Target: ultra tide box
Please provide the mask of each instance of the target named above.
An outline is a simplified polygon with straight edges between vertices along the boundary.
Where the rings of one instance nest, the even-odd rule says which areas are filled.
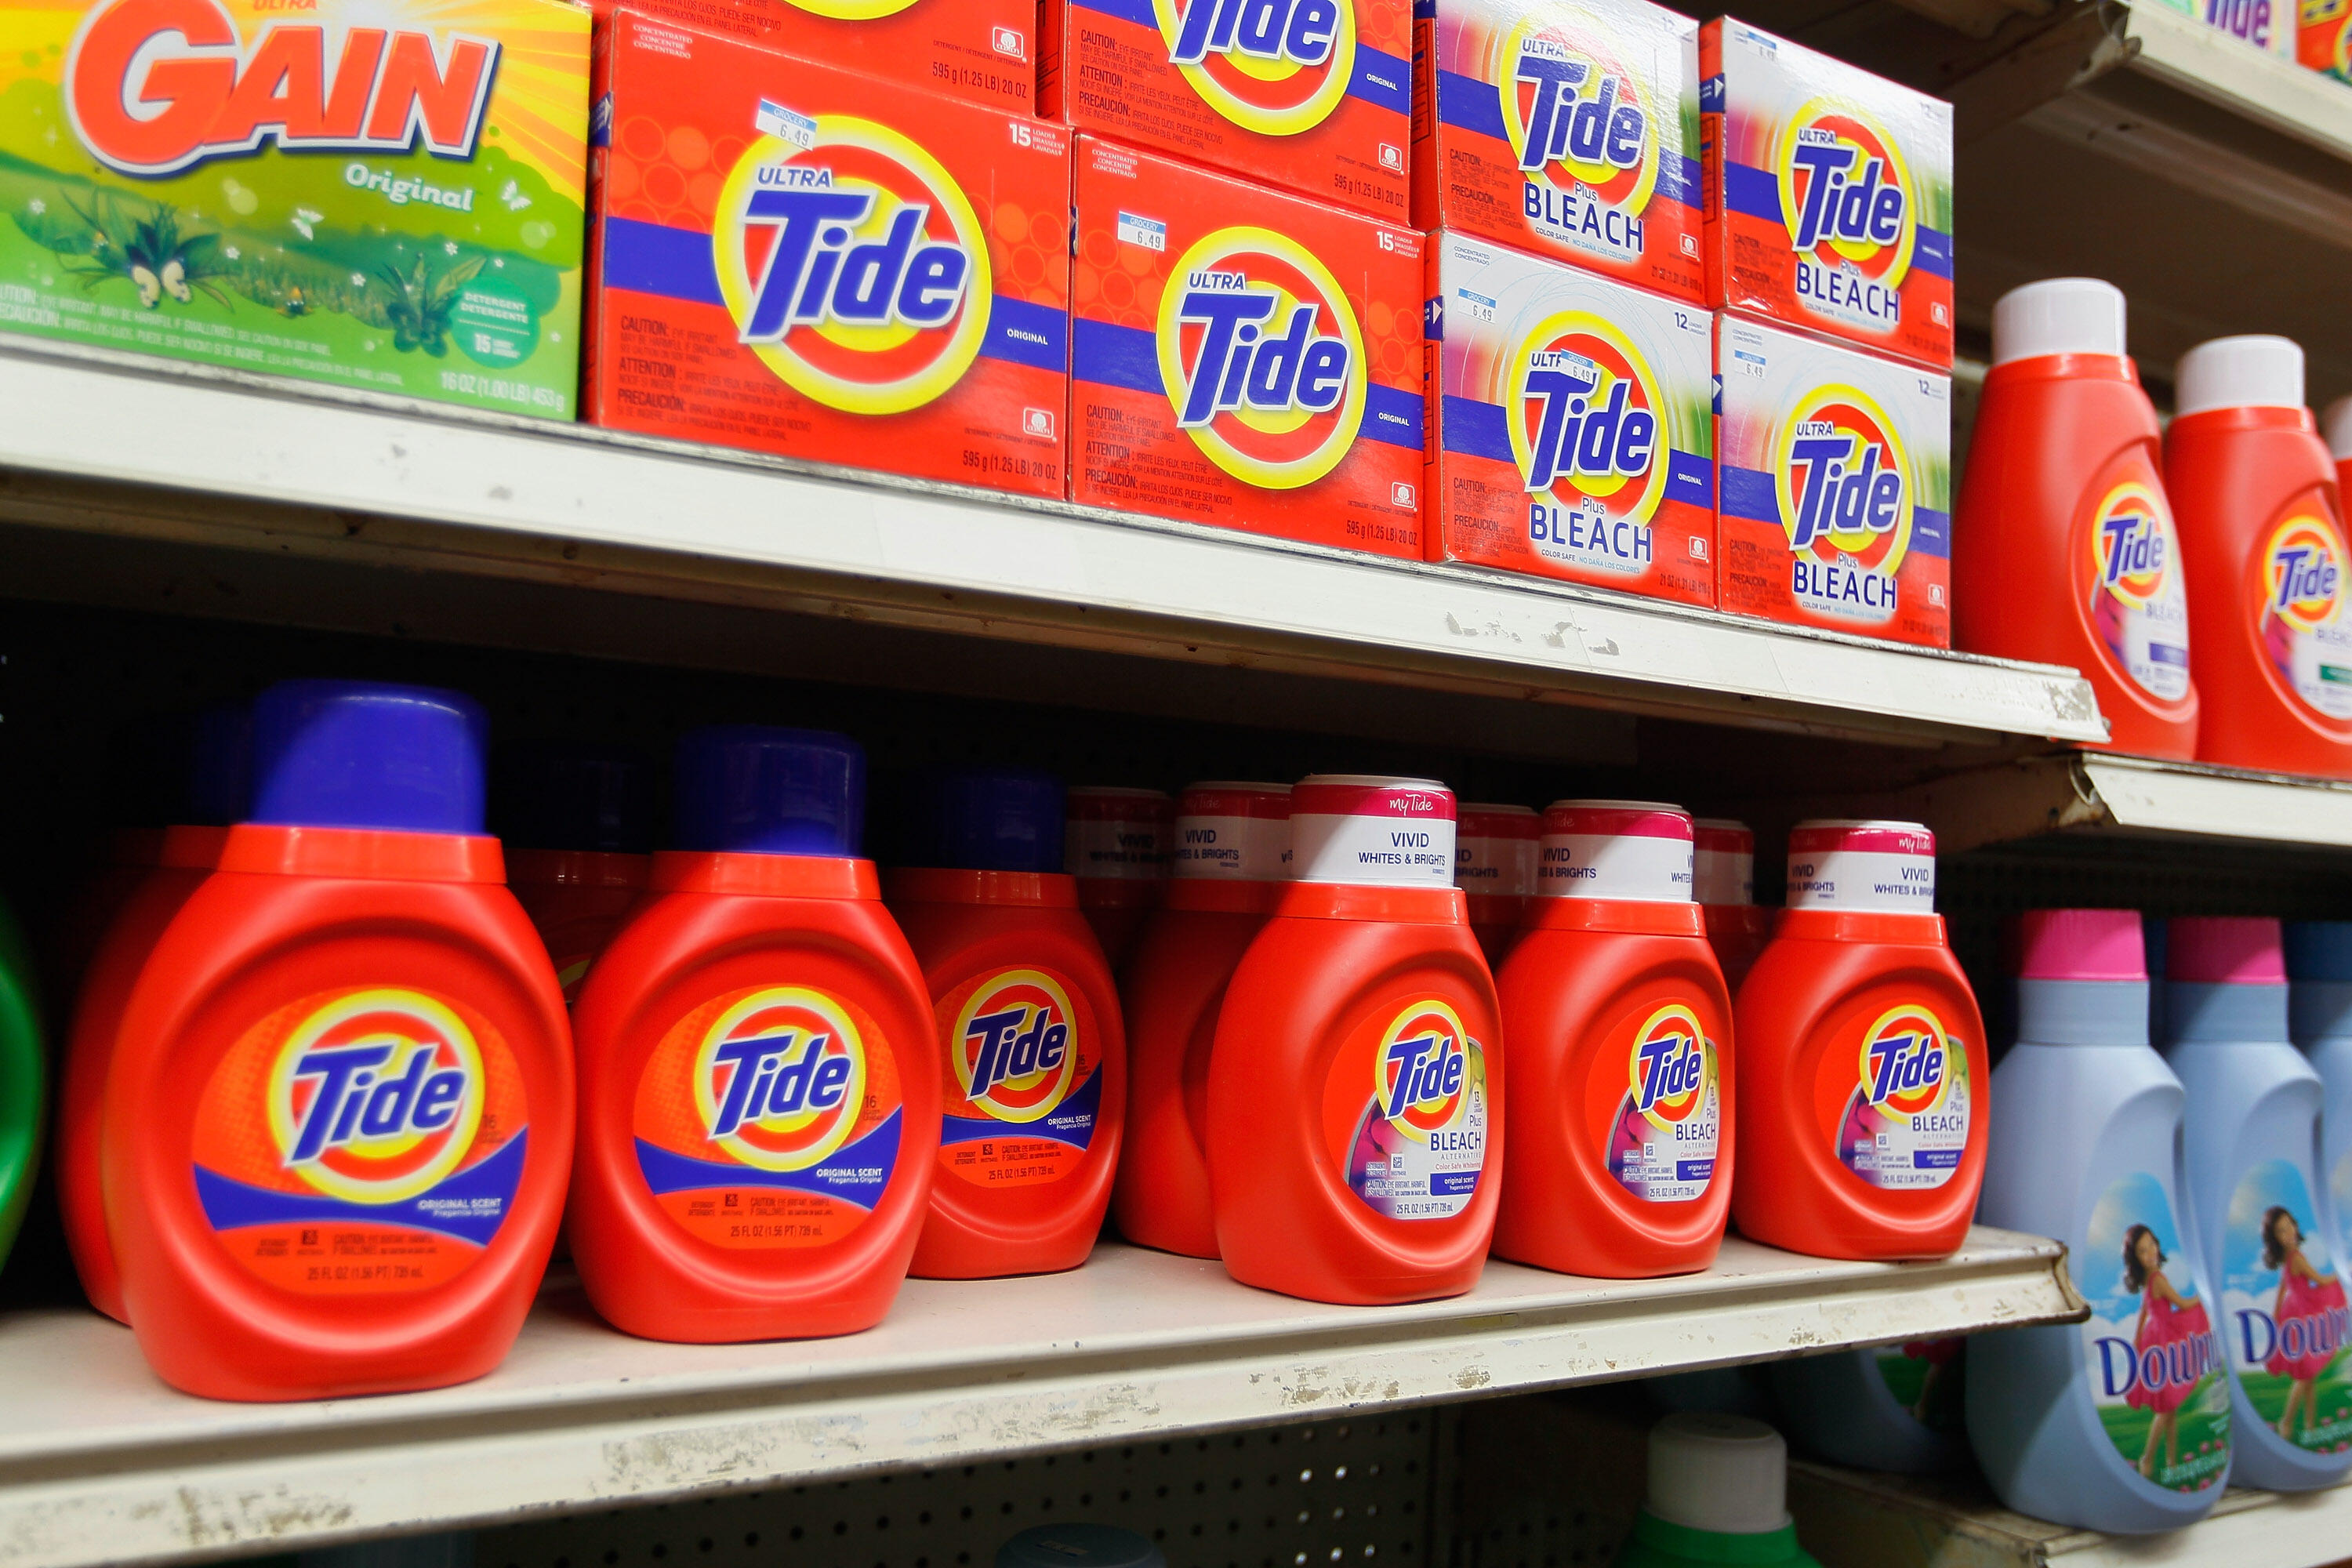
[[[1423,458],[1420,305],[1422,239],[1415,232],[1088,136],[1077,142],[1071,394],[1072,500],[1412,559],[1423,555],[1420,492]]]
[[[2305,68],[2334,76],[2340,80],[2352,81],[2352,0],[2302,0],[2299,11],[2297,58]]]
[[[1411,0],[1040,0],[1039,113],[1050,119],[1402,223],[1409,220],[1407,159],[1411,108]]]
[[[1432,559],[1457,559],[1697,605],[1715,603],[1710,314],[1702,308],[1661,298],[1478,239],[1444,231],[1431,237],[1425,320],[1430,454],[1425,507]]]
[[[598,29],[586,414],[600,425],[1036,494],[1062,494],[1067,338],[1069,138],[1057,129],[622,11]]]
[[[1710,302],[1841,338],[1936,368],[1948,369],[1953,359],[1952,122],[1950,105],[1731,19],[1719,17],[1700,29],[1706,263]]]
[[[1696,23],[1641,0],[1417,0],[1415,16],[1414,212],[1416,224],[1496,240],[1695,302],[1705,300]]]
[[[1950,383],[1946,375],[1724,314],[1717,321],[1717,602],[1719,608],[1779,621],[1939,647],[1949,647]]]
[[[0,329],[477,407],[572,417],[577,382],[589,39],[587,14],[552,0],[113,0],[92,4],[12,0],[0,9]]]
[[[1005,110],[1034,110],[1036,0],[620,0],[632,11],[686,25],[698,31],[737,37],[953,98]],[[615,8],[614,0],[589,0],[600,20]]]

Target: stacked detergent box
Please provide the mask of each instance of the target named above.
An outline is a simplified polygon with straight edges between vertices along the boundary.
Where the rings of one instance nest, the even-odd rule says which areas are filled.
[[[1728,18],[1701,28],[1706,216],[1703,246],[1709,302],[1716,307],[1717,604],[1729,612],[1940,648],[1950,647],[1950,371],[1953,349],[1950,106]]]

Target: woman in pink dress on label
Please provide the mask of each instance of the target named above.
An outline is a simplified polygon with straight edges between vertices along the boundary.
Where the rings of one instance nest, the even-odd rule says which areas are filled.
[[[2273,1205],[2264,1214],[2263,1266],[2280,1273],[2273,1316],[2277,1330],[2275,1348],[2264,1364],[2268,1373],[2291,1379],[2287,1398],[2276,1428],[2281,1436],[2294,1441],[2293,1427],[2299,1413],[2306,1431],[2318,1415],[2316,1381],[2327,1370],[2343,1339],[2346,1294],[2338,1279],[2317,1271],[2302,1251],[2303,1233],[2291,1210]],[[2290,1323],[2297,1326],[2290,1347]]]
[[[2137,1467],[2144,1477],[2155,1479],[2157,1453],[2161,1444],[2167,1471],[2178,1467],[2178,1412],[2210,1364],[2210,1353],[2159,1353],[2177,1344],[2193,1345],[2211,1333],[2204,1304],[2182,1298],[2161,1269],[2167,1258],[2152,1229],[2142,1223],[2129,1226],[2122,1247],[2126,1288],[2143,1298],[2134,1336],[2140,1376],[2126,1397],[2127,1404],[2154,1413],[2147,1442]]]

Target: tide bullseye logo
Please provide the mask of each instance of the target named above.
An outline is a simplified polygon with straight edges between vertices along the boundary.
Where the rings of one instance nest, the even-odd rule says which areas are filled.
[[[359,1204],[388,1205],[424,1194],[457,1169],[471,1148],[483,1110],[487,1084],[481,1052],[473,1033],[451,1008],[428,995],[404,989],[383,988],[349,992],[320,1005],[296,1025],[274,1057],[268,1082],[268,1114],[271,1136],[284,1169],[327,1196]]]
[[[1864,1035],[1858,1066],[1864,1104],[1902,1121],[1934,1110],[1944,1098],[1950,1080],[1951,1047],[1939,1019],[1924,1006],[1894,1008],[1881,1016]]]
[[[1153,14],[1171,58],[1202,100],[1231,122],[1262,135],[1288,136],[1310,131],[1327,120],[1344,97],[1354,75],[1358,32],[1352,0],[1153,0]]]
[[[1620,330],[1596,314],[1568,310],[1547,319],[1524,338],[1513,354],[1509,406],[1518,411],[1508,431],[1528,492],[1552,496],[1570,508],[1588,498],[1601,504],[1612,516],[1645,525],[1664,496],[1666,470],[1661,457],[1663,399],[1649,366]]]
[[[2341,614],[2345,590],[2346,547],[2341,534],[2331,521],[2313,514],[2290,518],[2274,531],[2263,552],[2267,613],[2298,631],[2314,632],[2334,624]]]
[[[972,365],[985,337],[992,287],[985,231],[954,179],[925,149],[895,130],[848,115],[802,116],[763,102],[760,121],[768,131],[739,160],[721,189],[711,239],[721,295],[744,342],[787,384],[825,406],[854,414],[889,415],[920,407],[950,391]]]
[[[1261,227],[1237,226],[1213,232],[1192,247],[1177,263],[1158,310],[1157,346],[1163,385],[1182,427],[1210,460],[1242,482],[1267,489],[1296,489],[1324,478],[1348,455],[1360,428],[1367,399],[1368,376],[1359,321],[1338,281],[1321,261],[1296,241]]]
[[[1660,1129],[1670,1129],[1693,1118],[1704,1108],[1711,1075],[1704,1031],[1691,1008],[1672,1003],[1656,1010],[1636,1031],[1627,1064],[1632,1107]]]
[[[1075,1089],[1079,1060],[1076,1010],[1059,982],[1035,970],[1011,970],[998,974],[976,989],[960,1010],[950,1042],[950,1061],[965,1100],[999,1121],[1034,1122],[1055,1110]]]
[[[1591,40],[1563,30],[1547,17],[1524,20],[1507,36],[1502,53],[1513,68],[1498,85],[1504,124],[1522,174],[1566,190],[1581,186],[1598,203],[1631,216],[1643,213],[1655,190],[1661,152],[1654,113],[1636,75]]]
[[[1470,1038],[1457,1014],[1443,1002],[1433,1000],[1414,1004],[1400,1012],[1383,1033],[1373,1057],[1375,1112],[1405,1137],[1425,1145],[1461,1120],[1469,1082]]]
[[[710,1024],[698,1045],[692,1068],[692,1088],[703,1131],[709,1141],[741,1163],[765,1171],[799,1171],[819,1163],[843,1146],[858,1122],[866,1093],[866,1047],[855,1023],[833,998],[803,987],[772,987],[742,997]]]
[[[2134,610],[2147,607],[2164,595],[2172,572],[2173,530],[2164,499],[2147,484],[2128,480],[2108,491],[2095,514],[2091,541],[2095,581],[2102,591]]]
[[[1801,398],[1775,438],[1774,472],[1783,525],[1792,552],[1828,562],[1845,557],[1863,569],[1892,575],[1906,552],[1912,526],[1911,478],[1907,457],[1888,416],[1873,399],[1856,388],[1830,384]]]
[[[1798,257],[1834,271],[1849,267],[1890,299],[1908,273],[1916,242],[1916,201],[1912,178],[1892,137],[1866,115],[1833,100],[1813,100],[1790,119],[1776,158],[1782,216]]]

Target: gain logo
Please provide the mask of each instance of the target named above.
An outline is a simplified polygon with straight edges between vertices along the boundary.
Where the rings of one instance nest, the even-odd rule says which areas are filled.
[[[947,171],[922,148],[896,131],[845,114],[808,119],[763,104],[762,125],[790,135],[765,134],[740,159],[719,195],[712,243],[719,289],[742,340],[788,385],[826,406],[855,414],[887,415],[920,407],[954,387],[977,357],[986,331],[992,281],[984,233],[973,210]]]
[[[379,1205],[402,1202],[429,1191],[456,1170],[471,1149],[485,1102],[486,1077],[479,1047],[471,1030],[447,1005],[412,990],[387,988],[349,992],[320,1005],[294,1026],[272,1061],[266,1092],[270,1135],[284,1168],[323,1194],[353,1203]]]
[[[1660,1129],[1670,1129],[1691,1119],[1703,1109],[1712,1072],[1703,1029],[1691,1008],[1675,1003],[1660,1008],[1636,1031],[1628,1063],[1631,1107]]]
[[[2299,632],[2315,632],[2335,623],[2340,612],[2345,586],[2345,547],[2340,534],[2332,523],[2317,516],[2301,514],[2276,528],[2263,554],[2267,613]]]
[[[2091,533],[2095,579],[2101,591],[2134,609],[2144,608],[2164,595],[2170,578],[2174,546],[2173,531],[2166,502],[2148,486],[2133,480],[2116,486],[2100,503]]]
[[[1636,76],[1590,39],[1562,32],[1555,23],[1540,18],[1519,23],[1506,41],[1503,53],[1514,67],[1498,85],[1503,121],[1525,183],[1525,217],[1538,229],[1573,243],[1622,257],[1639,254],[1643,246],[1641,216],[1656,187],[1661,153],[1654,120]]]
[[[1337,280],[1319,260],[1297,242],[1261,227],[1238,226],[1216,231],[1196,243],[1177,261],[1160,303],[1157,339],[1162,382],[1179,422],[1211,461],[1244,483],[1269,489],[1295,489],[1322,479],[1348,455],[1362,422],[1368,383],[1364,348],[1356,316]]]
[[[985,1113],[1001,1121],[1027,1122],[1039,1121],[1061,1104],[1076,1086],[1079,1057],[1075,1011],[1065,990],[1055,978],[1035,970],[1007,970],[977,987],[960,1010],[950,1040],[950,1056],[962,1096]]]
[[[1863,1103],[1892,1118],[1907,1119],[1933,1112],[1944,1099],[1950,1075],[1951,1047],[1938,1019],[1924,1007],[1903,1007],[1887,1012],[1864,1033],[1858,1067]]]
[[[1796,294],[1814,309],[1890,331],[1900,321],[1899,289],[1911,267],[1916,238],[1916,202],[1912,179],[1891,136],[1867,116],[1834,100],[1813,100],[1792,117],[1776,158],[1781,210],[1797,259]]]
[[[744,996],[714,1020],[697,1047],[692,1071],[693,1094],[703,1130],[709,1141],[745,1165],[766,1171],[799,1171],[819,1163],[842,1147],[859,1121],[866,1092],[866,1052],[858,1030],[838,1004],[820,992],[799,987],[772,987]]]
[[[1238,126],[1265,135],[1284,136],[1305,132],[1324,122],[1345,95],[1354,75],[1357,30],[1351,0],[1153,0],[1153,12],[1170,56],[1196,92],[1216,111]]]
[[[1529,493],[1553,495],[1570,507],[1589,498],[1620,519],[1645,525],[1664,495],[1665,466],[1660,461],[1662,398],[1645,363],[1619,329],[1601,317],[1583,311],[1565,311],[1545,320],[1523,339],[1514,358],[1509,405],[1519,412],[1509,429],[1515,456]]]

